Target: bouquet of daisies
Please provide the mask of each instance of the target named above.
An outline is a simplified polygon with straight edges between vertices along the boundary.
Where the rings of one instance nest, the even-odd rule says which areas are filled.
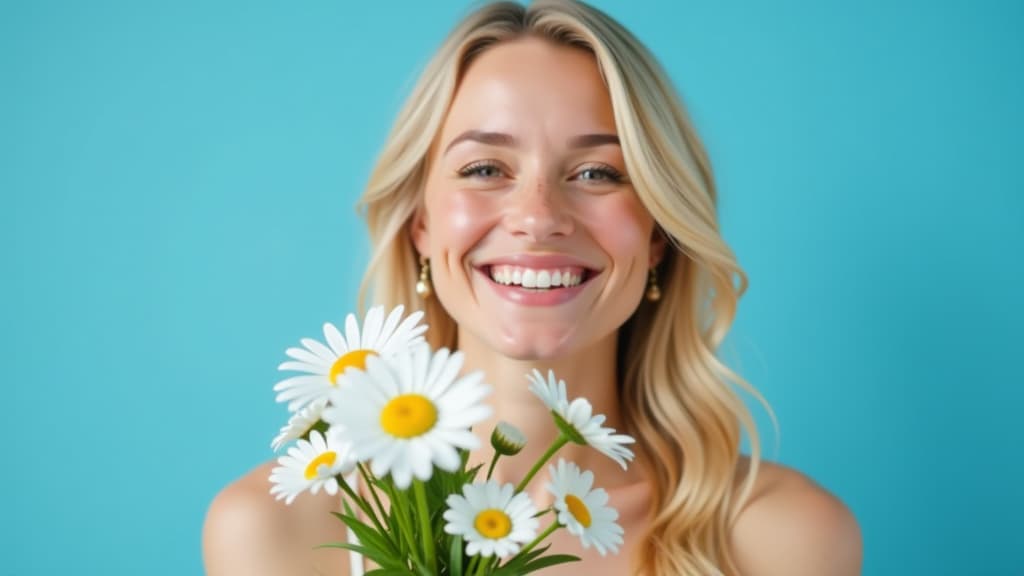
[[[324,544],[358,553],[380,566],[373,575],[410,574],[425,576],[520,575],[579,558],[563,554],[548,554],[543,540],[562,527],[602,554],[620,549],[623,531],[603,489],[593,488],[593,474],[563,460],[548,466],[553,505],[540,511],[524,490],[561,447],[571,442],[593,447],[625,467],[634,454],[625,446],[635,440],[603,425],[604,415],[595,415],[586,398],[568,399],[565,384],[550,371],[546,377],[536,370],[527,375],[529,387],[549,409],[560,433],[549,448],[518,484],[501,484],[490,478],[498,458],[515,456],[527,442],[522,433],[507,423],[500,423],[490,435],[494,453],[486,473],[481,465],[469,466],[468,454],[481,446],[471,427],[491,417],[491,409],[481,401],[491,392],[482,373],[462,374],[463,356],[445,349],[433,350],[423,340],[422,312],[404,315],[401,305],[385,316],[382,306],[370,309],[361,327],[353,314],[347,316],[343,334],[329,322],[323,328],[325,342],[302,338],[300,348],[289,348],[279,370],[301,372],[276,384],[278,402],[287,402],[292,416],[271,445],[276,451],[293,442],[270,475],[271,493],[289,504],[303,492],[341,494],[342,512],[334,514],[348,527],[348,542]]]

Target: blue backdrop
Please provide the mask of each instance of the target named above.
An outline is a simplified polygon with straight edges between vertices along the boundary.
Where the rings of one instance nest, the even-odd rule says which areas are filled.
[[[161,2],[8,2],[0,19],[1,342],[5,352],[0,564],[2,574],[201,574],[200,531],[206,506],[220,487],[271,456],[268,444],[287,415],[270,390],[285,348],[349,312],[368,245],[353,206],[395,113],[419,68],[467,6],[464,2]],[[649,44],[680,87],[711,153],[721,186],[724,229],[753,283],[741,307],[729,355],[778,411],[781,438],[755,404],[770,457],[806,472],[850,504],[865,532],[866,574],[1021,574],[1024,506],[1019,417],[1024,395],[1020,370],[1024,231],[1024,112],[1024,2],[800,1],[727,3],[598,1]]]

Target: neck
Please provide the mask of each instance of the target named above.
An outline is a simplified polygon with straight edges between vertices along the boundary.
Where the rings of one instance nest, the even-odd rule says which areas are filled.
[[[607,418],[603,425],[622,431],[625,427],[618,394],[617,373],[616,333],[571,356],[542,360],[519,360],[498,354],[475,338],[459,332],[460,351],[465,355],[465,372],[482,371],[493,391],[486,401],[494,410],[493,417],[474,428],[484,446],[471,456],[471,463],[489,465],[494,453],[489,442],[490,435],[499,421],[509,422],[523,432],[528,443],[519,455],[499,459],[492,478],[504,483],[518,483],[549,448],[559,435],[552,416],[543,403],[528,388],[527,374],[536,368],[547,378],[548,370],[553,370],[557,379],[565,381],[569,399],[584,397],[593,405],[593,414],[603,414]],[[595,485],[610,489],[638,481],[639,463],[634,461],[625,472],[611,459],[592,448],[569,443],[556,453],[547,464],[552,464],[563,458],[595,474]],[[526,489],[538,503],[551,500],[544,489],[548,475],[546,464]]]

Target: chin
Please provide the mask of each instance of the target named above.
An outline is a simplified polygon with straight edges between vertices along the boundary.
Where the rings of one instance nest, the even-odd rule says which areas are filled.
[[[506,332],[498,336],[495,350],[507,357],[522,361],[545,361],[552,360],[570,355],[579,349],[579,344],[573,336],[574,330],[564,331],[557,331],[547,330],[541,331],[527,330],[525,331]]]

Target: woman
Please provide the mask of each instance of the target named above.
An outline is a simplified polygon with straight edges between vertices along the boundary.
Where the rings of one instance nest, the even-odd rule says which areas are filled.
[[[570,396],[585,396],[612,426],[638,438],[636,462],[625,471],[592,450],[568,445],[560,455],[592,471],[618,511],[626,536],[621,553],[608,558],[582,548],[564,531],[555,532],[552,551],[578,554],[583,561],[553,569],[548,573],[639,574],[858,575],[862,548],[857,523],[842,503],[796,471],[759,461],[759,445],[752,419],[730,383],[757,393],[714,357],[725,335],[747,281],[718,231],[715,188],[706,154],[667,78],[645,48],[614,20],[589,6],[569,1],[544,1],[525,7],[506,3],[484,6],[455,28],[427,68],[398,119],[362,200],[375,249],[364,287],[375,303],[425,309],[430,343],[464,352],[467,370],[483,370],[495,392],[489,401],[499,418],[519,426],[530,440],[528,449],[543,450],[556,432],[542,405],[529,396],[524,375],[532,369],[552,370],[568,383]],[[269,497],[268,463],[223,491],[212,504],[203,536],[208,574],[349,574],[347,553],[312,547],[345,538],[341,524],[327,513],[339,504],[332,498],[305,496],[288,508]],[[497,479],[520,478],[538,454],[500,461]],[[751,434],[752,458],[739,454],[741,424]],[[532,496],[541,507],[551,500],[537,481]]]

